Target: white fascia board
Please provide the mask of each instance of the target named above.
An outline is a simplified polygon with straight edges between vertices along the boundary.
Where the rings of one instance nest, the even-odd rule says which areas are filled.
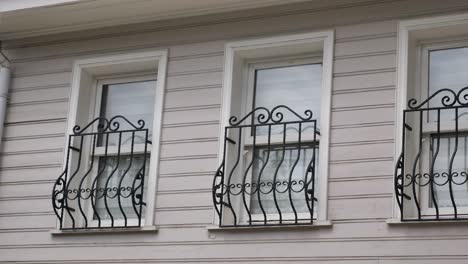
[[[63,3],[77,2],[81,0],[3,0],[1,1],[0,2],[0,13],[3,12],[17,11],[18,10],[34,8],[47,6],[65,4]]]

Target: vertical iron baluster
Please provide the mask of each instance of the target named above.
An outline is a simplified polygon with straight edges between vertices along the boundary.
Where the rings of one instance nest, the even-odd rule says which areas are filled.
[[[314,131],[313,150],[313,156],[309,166],[311,174],[311,179],[310,183],[312,186],[310,197],[311,201],[309,209],[310,218],[310,222],[312,225],[313,221],[313,218],[315,202],[315,172],[316,164],[315,164],[317,153],[316,155],[317,142],[317,138],[316,140],[317,134],[317,128],[316,126],[317,124],[315,120],[313,122]],[[305,189],[306,198],[307,197],[307,191],[308,193],[307,186]],[[306,186],[310,184],[306,182]],[[306,199],[307,206],[309,204]],[[307,181],[307,176],[306,179]]]
[[[436,141],[437,139],[436,149],[433,154],[430,164],[430,179],[431,195],[432,199],[436,212],[436,219],[439,220],[439,210],[437,202],[435,195],[434,184],[435,180],[434,169],[435,163],[439,152],[440,142],[440,109],[437,109],[437,134]]]
[[[261,209],[263,216],[265,226],[266,225],[268,220],[267,219],[267,215],[261,201],[261,179],[263,172],[269,161],[270,156],[271,144],[271,124],[269,124],[268,127],[267,147],[267,156],[265,161],[261,169],[260,169],[257,181],[257,189],[258,187],[257,193],[257,197],[260,209]]]
[[[88,170],[83,176],[80,182],[78,189],[78,204],[79,210],[81,213],[83,217],[84,221],[84,227],[87,228],[88,224],[87,213],[85,213],[82,207],[81,200],[84,199],[88,199],[81,196],[81,195],[85,193],[87,189],[90,190],[90,197],[92,194],[92,190],[89,188],[83,189],[83,184],[86,179],[90,174],[92,171],[94,167],[95,152],[96,142],[96,134],[93,134],[93,138],[91,148],[91,164]]]
[[[131,186],[132,192],[131,198],[132,200],[132,206],[134,210],[137,217],[138,225],[136,226],[141,226],[142,212],[142,206],[145,204],[142,199],[143,195],[143,190],[141,181],[144,177],[144,170],[143,165],[138,171],[132,183],[132,188]],[[138,180],[140,180],[140,185],[136,186]],[[141,189],[140,193],[137,193],[139,189],[140,191]]]
[[[251,128],[253,132],[252,138],[253,142],[252,153],[252,159],[250,163],[247,167],[243,177],[243,180],[241,188],[242,188],[242,198],[244,207],[248,215],[249,220],[249,225],[253,224],[252,223],[252,218],[249,206],[247,203],[246,194],[247,190],[246,189],[246,181],[249,170],[252,168],[254,162],[255,156],[256,133],[256,128],[257,127],[253,126]],[[252,172],[251,179],[253,176],[253,169]]]
[[[68,206],[68,200],[72,200],[76,199],[77,198],[79,194],[77,194],[77,197],[73,199],[70,199],[70,197],[68,197],[68,194],[71,194],[70,189],[70,185],[78,173],[81,166],[81,162],[83,145],[83,135],[79,135],[78,137],[80,138],[80,146],[79,150],[76,150],[80,153],[79,154],[78,160],[75,172],[72,174],[67,185],[67,205],[65,207],[72,221],[72,227],[74,230],[75,226],[75,220],[71,212],[71,211],[75,211]],[[72,150],[75,149],[73,146],[70,147]]]
[[[229,175],[227,185],[227,202],[231,211],[233,215],[234,226],[237,226],[237,216],[233,207],[234,207],[231,201],[231,185],[232,177],[235,171],[239,164],[241,156],[242,140],[242,126],[237,129],[239,130],[238,141],[237,154],[237,158],[235,163]]]
[[[108,212],[111,222],[111,227],[114,227],[114,218],[112,213],[109,207],[107,199],[112,197],[108,197],[109,185],[111,179],[115,173],[119,169],[120,163],[121,143],[122,132],[118,132],[119,137],[118,138],[118,149],[116,166],[115,167],[109,175],[106,181],[104,193],[104,200],[106,211]],[[114,188],[110,189],[113,190]]]
[[[220,201],[220,210],[219,221],[220,227],[222,224],[222,220],[223,222],[222,216],[223,218],[224,198],[224,191],[225,187],[227,191],[227,189],[225,183],[225,175],[224,173],[226,169],[226,157],[228,138],[228,128],[226,127],[224,131],[224,141],[223,162],[224,167],[223,172],[223,177],[222,175],[220,186],[221,184]],[[241,142],[238,142],[238,144],[241,144]]]
[[[133,181],[131,189],[131,194],[132,206],[137,217],[138,225],[139,227],[142,223],[143,211],[143,207],[145,204],[143,200],[144,196],[144,182],[146,173],[147,147],[148,144],[153,144],[148,140],[149,134],[147,129],[142,130],[145,134],[144,138],[145,140],[143,163],[137,172]],[[136,186],[138,180],[140,180],[140,185]],[[139,189],[141,193],[137,193]]]
[[[275,173],[273,179],[273,186],[272,184],[273,191],[273,195],[274,203],[279,215],[279,222],[281,225],[282,221],[282,212],[277,199],[277,186],[278,184],[277,179],[278,173],[281,167],[284,160],[285,155],[286,139],[286,124],[283,124],[283,137],[282,152],[282,156],[280,161],[275,171]],[[278,183],[281,184],[281,182]]]
[[[96,210],[96,206],[97,200],[104,196],[106,192],[103,192],[103,196],[99,197],[98,193],[99,191],[99,187],[97,187],[97,183],[99,179],[104,172],[106,168],[108,155],[108,147],[109,133],[104,133],[101,135],[106,137],[104,150],[105,148],[104,154],[103,161],[104,159],[104,164],[95,177],[91,186],[91,190],[95,193],[96,197],[95,200],[93,197],[95,196],[91,196],[91,204],[94,214],[96,217],[98,221],[98,228],[102,227],[101,226],[101,218],[99,214],[98,210]],[[101,165],[101,161],[99,157],[99,162]]]
[[[455,201],[453,191],[452,180],[453,182],[453,174],[452,176],[453,170],[453,165],[456,154],[458,150],[458,139],[459,135],[458,130],[458,108],[455,108],[455,146],[454,151],[450,159],[448,174],[449,193],[454,212],[454,218],[457,219],[458,217],[457,207]],[[449,145],[450,147],[450,143],[449,141]]]
[[[293,165],[290,172],[289,177],[288,183],[289,187],[288,190],[288,195],[290,202],[291,207],[293,211],[295,222],[296,223],[298,223],[298,216],[294,203],[292,195],[293,190],[293,179],[292,179],[294,171],[300,159],[301,155],[301,148],[302,138],[301,140],[302,132],[302,124],[300,121],[298,124],[298,152],[296,160]]]
[[[224,177],[224,163],[221,163],[220,167],[217,169],[215,177],[213,177],[212,188],[212,200],[214,207],[214,208],[219,219],[221,216],[221,208],[222,204],[218,201],[218,197],[221,198],[222,192],[221,195],[218,191],[218,189],[222,188],[221,184],[218,182],[222,181],[221,177]],[[221,225],[221,222],[217,224]]]
[[[406,162],[404,153],[405,153],[406,132],[407,127],[406,126],[406,116],[408,112],[405,109],[403,112],[403,117],[402,136],[403,136],[402,141],[402,146],[401,163],[402,161],[401,168],[401,172],[402,176],[401,187],[402,196],[401,197],[400,216],[403,221],[404,219],[404,204],[405,184],[405,174],[406,176],[405,168],[405,164]]]
[[[139,214],[137,215],[138,219],[138,226],[141,226],[142,222],[143,210],[143,205],[145,205],[144,198],[145,179],[147,162],[146,163],[147,158],[147,154],[148,148],[147,150],[149,139],[149,131],[147,128],[145,131],[145,144],[144,148],[143,167],[140,175],[141,177],[141,189],[140,193],[139,210]]]
[[[61,210],[59,221],[60,221],[60,229],[62,229],[64,224],[64,211],[68,206],[68,192],[67,183],[68,185],[67,178],[69,168],[70,158],[70,157],[72,142],[72,135],[69,135],[68,140],[67,156],[66,159],[65,170],[64,183],[63,181],[64,186],[63,195],[63,206]]]
[[[126,214],[122,206],[122,200],[121,202],[122,196],[122,192],[126,190],[125,186],[123,190],[122,189],[122,184],[125,177],[130,170],[132,166],[133,160],[134,144],[135,132],[133,131],[131,132],[132,136],[131,141],[130,160],[128,165],[124,172],[121,176],[119,183],[117,193],[118,191],[118,196],[117,196],[119,208],[123,216],[124,220],[124,225],[126,228],[128,222]],[[137,177],[137,175],[134,176]]]
[[[418,152],[415,159],[413,164],[412,175],[412,188],[414,201],[417,209],[418,218],[420,221],[421,217],[421,210],[419,202],[418,193],[418,188],[417,190],[418,185],[417,180],[418,174],[420,177],[420,181],[422,180],[423,174],[418,166],[418,165],[420,161],[423,147],[422,143],[423,139],[423,111],[419,111],[419,116],[418,147]]]

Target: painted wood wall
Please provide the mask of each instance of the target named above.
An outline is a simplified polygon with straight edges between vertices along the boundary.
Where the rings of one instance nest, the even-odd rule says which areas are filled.
[[[441,224],[387,225],[386,220],[392,216],[393,200],[393,178],[397,29],[398,19],[468,11],[467,0],[339,0],[329,0],[289,6],[159,22],[12,41],[5,43],[9,55],[13,61],[13,78],[0,163],[0,263],[9,263],[278,263],[389,264],[402,263],[417,264],[467,264],[468,225],[460,224]],[[334,226],[311,229],[279,228],[237,231],[207,231],[212,220],[211,181],[217,166],[218,137],[221,103],[224,42],[252,37],[330,29],[336,30],[332,105],[329,192],[329,217]],[[62,168],[72,64],[75,59],[155,48],[168,48],[170,52],[164,111],[162,146],[155,216],[155,222],[159,229],[158,233],[125,233],[52,236],[50,232],[56,225],[50,201],[51,188]]]

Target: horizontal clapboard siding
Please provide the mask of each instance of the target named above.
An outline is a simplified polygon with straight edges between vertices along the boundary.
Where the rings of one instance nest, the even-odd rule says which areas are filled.
[[[227,263],[279,263],[394,264],[398,263],[419,264],[465,264],[468,258],[462,245],[468,242],[468,230],[465,225],[446,224],[438,225],[390,226],[386,223],[393,210],[393,185],[397,34],[398,18],[468,10],[468,2],[461,0],[425,0],[347,1],[330,0],[273,9],[241,12],[224,16],[218,15],[189,19],[185,26],[182,21],[163,22],[159,25],[125,26],[126,34],[112,28],[100,35],[95,32],[79,32],[73,35],[42,37],[5,43],[13,64],[13,78],[0,157],[0,263]],[[218,165],[218,157],[224,57],[224,46],[227,41],[255,37],[327,29],[335,29],[335,50],[332,99],[329,177],[329,217],[334,226],[319,228],[275,228],[262,230],[206,231],[212,223],[211,182]],[[155,48],[168,48],[169,58],[162,128],[162,142],[155,212],[155,222],[159,229],[158,233],[92,234],[73,236],[51,236],[50,231],[56,224],[51,206],[50,193],[54,180],[61,174],[69,103],[72,63],[77,59]]]

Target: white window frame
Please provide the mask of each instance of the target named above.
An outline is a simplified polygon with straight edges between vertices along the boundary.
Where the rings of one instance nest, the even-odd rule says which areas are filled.
[[[152,74],[154,79],[157,80],[155,90],[155,100],[152,131],[153,131],[147,187],[145,198],[146,204],[145,215],[142,219],[141,229],[153,228],[154,224],[155,204],[161,140],[161,132],[164,102],[165,85],[168,57],[168,50],[154,50],[152,51],[134,52],[116,55],[105,56],[79,60],[75,61],[73,67],[72,83],[67,121],[67,134],[73,134],[73,127],[77,124],[81,125],[86,124],[95,117],[96,105],[101,100],[97,93],[99,80],[111,78],[116,76],[129,78],[144,74],[145,75]],[[67,160],[64,156],[63,167],[65,170]],[[88,225],[92,227],[93,222],[91,218]],[[67,138],[65,148],[66,149],[68,145],[68,136]],[[61,223],[57,220],[57,229]],[[123,230],[121,227],[116,230]]]
[[[463,42],[468,35],[468,13],[455,15],[438,16],[407,20],[400,21],[398,28],[398,52],[397,75],[397,84],[396,95],[397,101],[395,115],[396,124],[395,127],[395,136],[396,140],[395,149],[395,157],[394,164],[397,164],[399,155],[402,149],[403,112],[407,107],[408,98],[427,98],[428,92],[428,59],[429,51],[435,49],[440,49],[447,45]],[[389,223],[400,222],[401,217],[399,207],[394,197],[392,218]],[[427,208],[427,203],[425,208],[421,208],[421,217],[431,214],[434,209]],[[425,122],[423,126],[427,126],[423,133],[428,133],[435,129]],[[412,87],[417,87],[417,90],[413,90],[413,95],[409,95]],[[445,127],[441,127],[441,131],[448,131],[446,122]],[[440,215],[443,216],[444,212],[443,208],[439,208]],[[429,143],[429,139],[425,143],[428,150]],[[422,160],[428,157],[421,156]],[[465,214],[464,210],[459,214]]]
[[[468,47],[468,40],[461,40],[457,38],[447,38],[442,41],[440,40],[434,40],[420,43],[419,52],[418,56],[420,57],[418,61],[417,70],[420,74],[419,87],[415,87],[415,89],[419,89],[419,102],[429,97],[429,80],[430,76],[429,67],[429,57],[431,51]],[[435,122],[430,122],[426,116],[424,116],[423,127],[423,149],[421,159],[421,170],[428,171],[431,154],[430,150],[431,138],[432,140],[431,133],[437,132],[437,126]],[[420,188],[419,192],[421,209],[421,217],[432,216],[436,215],[436,209],[429,206],[429,200],[430,196],[428,188]],[[439,120],[441,134],[453,132],[455,126],[455,122]],[[440,216],[453,214],[453,209],[449,208],[439,208],[439,214]],[[458,215],[468,215],[468,207],[457,207],[457,211]],[[468,125],[464,125],[459,122],[458,127],[460,132],[464,132],[468,131]]]
[[[140,74],[121,75],[111,76],[103,78],[98,78],[96,87],[94,105],[90,111],[92,111],[93,115],[92,119],[100,117],[101,112],[103,87],[107,85],[138,82],[151,81],[156,81],[157,86],[157,81],[155,73],[138,73]],[[144,153],[145,147],[145,143],[141,143],[133,145],[133,155],[138,155]],[[100,221],[94,220],[94,212],[92,207],[88,207],[88,211],[89,219],[91,219],[89,225],[97,228]],[[94,146],[95,151],[94,155],[96,160],[95,162],[99,164],[99,158],[103,156],[105,147]],[[131,147],[127,145],[120,145],[120,156],[130,155]],[[107,155],[112,157],[116,155],[118,146],[108,146],[107,151]],[[102,227],[111,227],[112,221],[107,219],[101,219],[100,223]],[[128,218],[126,224],[130,226],[138,224],[138,219],[132,218]],[[113,219],[114,226],[123,226],[125,222],[123,219]],[[152,145],[148,143],[147,147],[147,156],[151,157]],[[91,174],[96,177],[99,165],[93,169]],[[141,222],[145,223],[146,209],[145,207],[145,215],[142,215]],[[148,180],[150,175],[146,169],[145,179]],[[97,124],[92,128],[95,133],[97,130]],[[149,189],[145,186],[145,192]],[[154,108],[153,110],[153,116],[154,114]],[[150,167],[151,163],[149,163]]]
[[[292,56],[266,59],[249,62],[247,67],[248,69],[248,83],[246,88],[243,92],[243,98],[242,102],[244,111],[242,115],[243,116],[253,110],[255,89],[255,72],[258,70],[294,66],[316,64],[322,65],[322,54],[318,54],[314,56]],[[283,135],[274,135],[272,134],[270,138],[270,144],[273,149],[275,145],[282,144],[283,140]],[[250,148],[253,144],[253,137],[246,129],[244,137],[244,148]],[[260,136],[256,135],[256,145],[261,146],[266,145],[268,141],[268,136]],[[302,135],[302,141],[305,143],[309,143],[314,141],[314,134],[309,132]],[[263,222],[264,214],[255,214],[251,213],[251,218],[253,222]],[[283,213],[281,218],[285,221],[294,220],[296,216],[294,213]],[[293,134],[286,135],[286,143],[290,143],[297,142],[297,136]],[[279,220],[279,214],[266,214],[267,218],[272,221]],[[308,213],[297,213],[297,219],[307,219],[311,215]],[[239,220],[246,222],[248,221],[247,216],[243,210]],[[317,219],[317,207],[314,207],[313,217]],[[320,141],[320,136],[316,135],[315,141]],[[250,183],[252,176],[250,172],[250,176],[247,182]],[[244,157],[251,152],[247,151],[244,155]],[[245,165],[242,163],[241,167]]]
[[[312,54],[321,53],[322,73],[321,110],[320,116],[321,128],[320,126],[321,136],[319,146],[318,182],[317,186],[318,190],[317,196],[319,202],[315,203],[316,209],[314,215],[315,220],[314,225],[327,225],[331,222],[328,219],[328,199],[329,145],[331,102],[333,56],[334,48],[334,30],[323,31],[261,38],[226,43],[225,48],[225,56],[223,90],[223,101],[221,115],[221,126],[219,135],[219,142],[223,142],[224,138],[224,127],[229,125],[228,121],[230,116],[234,115],[245,114],[246,104],[252,107],[252,100],[244,98],[241,102],[234,100],[235,89],[242,87],[251,87],[252,80],[248,79],[249,73],[252,69],[249,66],[238,62],[245,60],[249,62],[261,60],[280,60],[285,57],[307,58]],[[219,165],[222,161],[223,157],[223,144],[219,144],[218,159]],[[296,46],[308,52],[302,54],[293,53],[298,50],[290,47]],[[242,111],[235,114],[232,108],[235,105],[240,105]],[[219,223],[219,217],[214,213],[213,224]]]

